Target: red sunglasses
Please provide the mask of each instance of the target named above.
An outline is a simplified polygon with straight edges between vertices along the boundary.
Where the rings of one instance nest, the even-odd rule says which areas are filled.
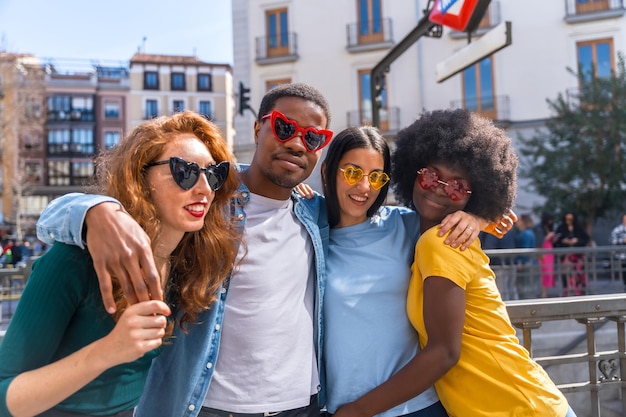
[[[301,139],[308,152],[315,152],[325,147],[330,141],[334,133],[329,130],[319,130],[312,127],[303,128],[295,121],[288,118],[277,110],[273,110],[272,112],[263,116],[261,120],[269,118],[273,134],[278,141],[282,142],[286,142],[294,138],[301,131]]]
[[[460,201],[467,195],[471,194],[471,191],[468,185],[461,182],[455,179],[453,179],[446,181],[442,181],[434,170],[426,167],[417,171],[418,176],[417,180],[421,188],[425,190],[437,188],[442,185],[447,196],[453,201]]]

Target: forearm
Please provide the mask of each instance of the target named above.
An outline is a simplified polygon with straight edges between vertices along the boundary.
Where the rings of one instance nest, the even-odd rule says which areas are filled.
[[[107,359],[108,355],[97,348],[102,341],[97,341],[58,361],[37,369],[19,374],[8,387],[6,400],[7,406],[13,417],[33,416],[53,407],[79,390],[97,377],[107,369],[115,365]]]
[[[400,370],[385,382],[367,393],[348,406],[356,412],[349,414],[354,417],[371,417],[415,397],[430,387],[450,369],[456,361],[447,352],[445,348],[431,348],[427,347],[419,353]]]
[[[43,211],[37,224],[37,235],[39,239],[48,244],[52,244],[57,241],[78,246],[84,249],[83,232],[83,224],[87,213],[89,209],[98,204],[105,202],[113,202],[117,203],[117,200],[107,196],[75,193],[70,193],[53,200]]]

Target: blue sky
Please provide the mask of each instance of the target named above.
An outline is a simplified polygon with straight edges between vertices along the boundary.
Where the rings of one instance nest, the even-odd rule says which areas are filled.
[[[110,0],[101,2],[90,0],[0,0],[0,50],[10,52],[31,53],[43,58],[105,60],[128,61],[142,46],[146,53],[172,55],[195,55],[207,62],[232,64],[232,43],[231,6],[229,0]]]

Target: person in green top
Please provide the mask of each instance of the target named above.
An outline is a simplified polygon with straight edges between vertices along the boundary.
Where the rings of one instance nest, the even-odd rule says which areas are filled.
[[[155,293],[150,301],[127,300],[117,278],[112,282],[117,311],[111,316],[104,307],[92,259],[87,250],[57,243],[33,265],[33,271],[0,347],[0,416],[130,416],[141,395],[151,361],[166,346],[174,325],[187,329],[210,303],[233,266],[237,250],[237,234],[229,217],[225,215],[231,195],[239,188],[232,155],[215,125],[194,112],[184,112],[147,121],[137,127],[115,147],[97,158],[97,191],[118,199],[151,239],[155,263],[159,271],[164,295]],[[198,253],[208,254],[199,258]]]

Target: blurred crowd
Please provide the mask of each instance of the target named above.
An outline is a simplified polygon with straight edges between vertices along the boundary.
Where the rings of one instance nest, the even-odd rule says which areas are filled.
[[[24,266],[29,258],[42,255],[47,249],[47,245],[36,238],[31,240],[28,239],[20,240],[9,238],[0,241],[0,263],[1,267],[17,267]]]

